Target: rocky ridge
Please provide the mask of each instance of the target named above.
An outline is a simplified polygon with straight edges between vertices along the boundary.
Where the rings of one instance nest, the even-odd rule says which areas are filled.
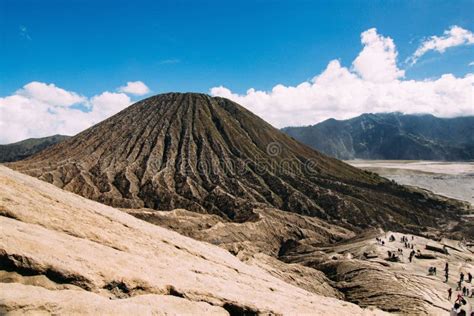
[[[451,161],[470,161],[474,159],[474,116],[447,118],[441,118],[430,115],[409,115],[396,112],[394,113],[366,113],[354,118],[343,120],[329,119],[311,126],[289,127],[281,129],[289,135],[315,149],[335,158],[342,159],[424,160]]]
[[[58,135],[54,135],[49,137],[37,138],[32,138],[28,139],[18,142],[4,145],[0,145],[0,163],[7,162],[11,162],[21,160],[33,155],[68,138],[70,136]]]

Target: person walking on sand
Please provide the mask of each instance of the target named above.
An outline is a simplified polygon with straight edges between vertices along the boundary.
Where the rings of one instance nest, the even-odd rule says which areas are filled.
[[[472,283],[472,275],[469,271],[467,275],[468,279],[468,283]]]
[[[448,290],[448,300],[451,301],[452,297],[452,290],[450,287]]]
[[[455,303],[457,303],[461,306],[463,306],[467,304],[467,301],[466,300],[461,293],[458,293],[457,298],[455,301]]]

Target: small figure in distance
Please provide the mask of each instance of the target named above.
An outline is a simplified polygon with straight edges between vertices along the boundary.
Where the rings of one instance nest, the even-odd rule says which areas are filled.
[[[444,253],[447,255],[449,254],[448,251],[447,247],[444,245],[443,248]]]
[[[411,263],[413,258],[415,254],[415,252],[413,249],[410,253],[409,258],[410,263]]]

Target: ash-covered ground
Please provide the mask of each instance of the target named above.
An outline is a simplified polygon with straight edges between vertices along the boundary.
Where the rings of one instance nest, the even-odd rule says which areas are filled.
[[[356,167],[378,173],[382,176],[393,180],[401,184],[415,186],[423,188],[445,196],[467,201],[474,205],[474,162],[451,162],[429,161],[405,161],[383,160],[351,160],[346,162]]]

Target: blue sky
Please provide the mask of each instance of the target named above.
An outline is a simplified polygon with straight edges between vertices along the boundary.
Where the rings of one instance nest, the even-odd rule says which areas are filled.
[[[143,1],[88,1],[84,0],[50,1],[0,0],[1,50],[0,68],[1,74],[0,95],[9,94],[30,81],[52,82],[61,87],[89,95],[117,86],[128,80],[142,80],[156,93],[167,91],[193,91],[206,92],[213,86],[224,85],[240,93],[251,87],[267,90],[279,83],[293,85],[312,77],[323,70],[329,61],[336,58],[349,65],[361,48],[359,36],[362,31],[373,27],[396,42],[400,62],[410,55],[424,37],[440,34],[450,25],[457,25],[470,30],[474,29],[474,1]],[[442,55],[434,53],[428,54],[418,63],[406,71],[406,77],[416,79],[437,76],[448,72],[463,76],[469,70],[467,64],[473,60],[473,46],[451,50]]]
[[[144,97],[170,91],[209,93],[236,101],[277,127],[314,124],[329,118],[345,119],[369,112],[427,113],[442,117],[474,115],[474,0],[446,1],[304,1],[300,0],[276,1],[182,1],[17,0],[0,0],[0,144],[28,138],[60,134],[72,135],[101,121]]]

